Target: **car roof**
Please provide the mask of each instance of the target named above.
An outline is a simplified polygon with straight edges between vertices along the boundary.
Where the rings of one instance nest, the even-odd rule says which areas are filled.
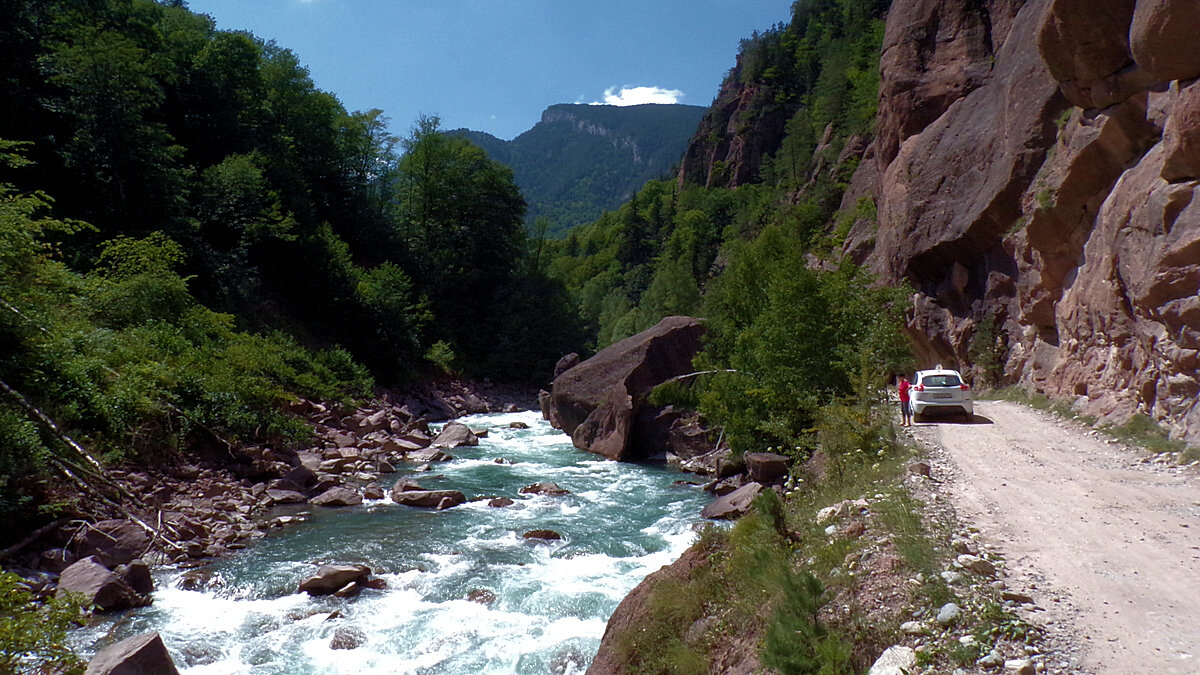
[[[943,369],[937,369],[933,370],[920,370],[915,372],[919,376],[942,375],[955,375],[961,378],[961,374],[957,370]]]

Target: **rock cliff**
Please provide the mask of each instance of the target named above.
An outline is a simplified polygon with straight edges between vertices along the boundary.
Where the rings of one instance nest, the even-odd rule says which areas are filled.
[[[1200,177],[1200,61],[1184,34],[1200,26],[1200,11],[1191,0],[1118,0],[1100,10],[1084,0],[1011,0],[981,3],[964,0],[897,0],[887,19],[874,164],[863,161],[852,183],[868,184],[877,202],[878,227],[868,261],[887,283],[909,282],[916,290],[909,327],[923,361],[969,366],[984,321],[1000,328],[997,347],[1004,355],[1000,379],[1075,402],[1082,411],[1116,423],[1140,412],[1166,423],[1180,437],[1200,439],[1198,360],[1200,337],[1200,209],[1193,201]]]

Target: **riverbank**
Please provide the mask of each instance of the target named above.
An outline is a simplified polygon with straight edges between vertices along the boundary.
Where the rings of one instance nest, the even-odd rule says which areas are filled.
[[[429,446],[428,424],[476,413],[537,408],[534,389],[448,378],[401,390],[379,390],[376,397],[351,410],[303,400],[290,405],[291,413],[304,419],[313,429],[312,441],[300,446],[275,445],[235,446],[211,439],[171,462],[152,466],[125,465],[106,469],[104,482],[85,492],[65,484],[54,489],[65,510],[60,518],[30,533],[14,533],[15,543],[0,553],[0,564],[22,576],[30,590],[44,597],[55,591],[58,575],[76,561],[93,555],[110,570],[138,559],[153,565],[205,560],[238,550],[272,530],[301,520],[295,515],[272,516],[274,506],[304,503],[340,486],[361,494],[407,452]],[[388,442],[393,434],[407,439],[402,446]]]
[[[379,481],[384,489],[416,481],[429,490],[460,490],[469,501],[445,510],[409,508],[389,499],[365,499],[362,504],[343,508],[289,507],[309,511],[307,521],[192,569],[177,565],[159,568],[153,606],[100,617],[77,638],[86,652],[135,633],[157,630],[181,669],[190,674],[247,672],[256,668],[281,673],[583,673],[598,645],[607,618],[626,593],[647,574],[676,559],[690,543],[708,495],[669,467],[612,462],[579,450],[535,412],[469,415],[456,420],[483,433],[477,445],[449,449],[453,459],[424,466],[416,460],[402,460]],[[355,597],[297,595],[297,584],[325,563],[366,564],[386,588],[365,588]],[[562,490],[537,492],[527,488],[539,482],[555,482]]]

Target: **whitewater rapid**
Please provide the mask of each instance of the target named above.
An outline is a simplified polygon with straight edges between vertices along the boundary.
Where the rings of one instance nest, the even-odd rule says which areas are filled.
[[[458,489],[468,496],[507,496],[517,503],[500,509],[477,500],[442,512],[399,506],[386,499],[342,509],[311,508],[311,518],[204,568],[204,590],[183,590],[180,582],[188,570],[166,569],[157,572],[153,606],[100,620],[73,636],[86,654],[116,640],[150,630],[158,631],[185,675],[264,674],[450,674],[582,673],[591,661],[613,609],[645,575],[676,559],[692,542],[706,496],[698,487],[677,482],[686,476],[668,468],[610,462],[573,448],[568,438],[532,412],[471,416],[459,421],[490,432],[477,447],[453,449],[454,461],[434,464],[429,472],[415,473],[416,464],[402,464],[392,478],[412,477],[427,489]],[[387,590],[367,590],[354,599],[315,598],[295,593],[296,585],[323,563],[364,563],[388,583]],[[554,482],[571,492],[565,496],[522,495],[519,488],[540,481]],[[366,639],[355,649],[332,649],[330,642],[338,629],[358,631]],[[532,529],[553,529],[563,540],[547,543],[525,540],[521,534]],[[489,603],[467,599],[470,592],[495,598]],[[512,422],[523,422],[529,429],[510,428]]]

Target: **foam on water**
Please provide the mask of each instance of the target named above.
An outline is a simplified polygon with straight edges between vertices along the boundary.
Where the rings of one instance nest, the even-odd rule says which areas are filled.
[[[692,528],[706,499],[699,489],[671,484],[680,475],[667,469],[603,461],[577,450],[535,413],[472,416],[462,421],[472,427],[490,429],[478,447],[452,449],[455,460],[435,465],[429,473],[410,474],[416,465],[403,464],[399,473],[433,489],[460,489],[469,496],[509,496],[517,503],[500,509],[478,500],[443,512],[413,509],[384,500],[371,500],[356,508],[314,511],[310,520],[209,566],[215,584],[206,592],[179,590],[175,585],[182,570],[160,572],[154,605],[79,631],[74,637],[85,652],[144,630],[159,630],[181,669],[187,675],[227,674],[387,673],[440,674],[583,673],[593,656],[609,616],[619,602],[645,575],[676,559],[695,537]],[[363,562],[389,583],[385,591],[365,591],[355,599],[313,598],[292,591],[321,562]],[[329,642],[339,627],[360,631],[366,640],[357,649],[333,650]],[[524,495],[518,489],[537,481],[554,481],[572,492],[567,496]],[[523,532],[549,528],[563,535],[559,542],[524,540]],[[493,598],[489,604],[467,600],[471,592]],[[509,428],[511,422],[524,422],[530,429]]]

